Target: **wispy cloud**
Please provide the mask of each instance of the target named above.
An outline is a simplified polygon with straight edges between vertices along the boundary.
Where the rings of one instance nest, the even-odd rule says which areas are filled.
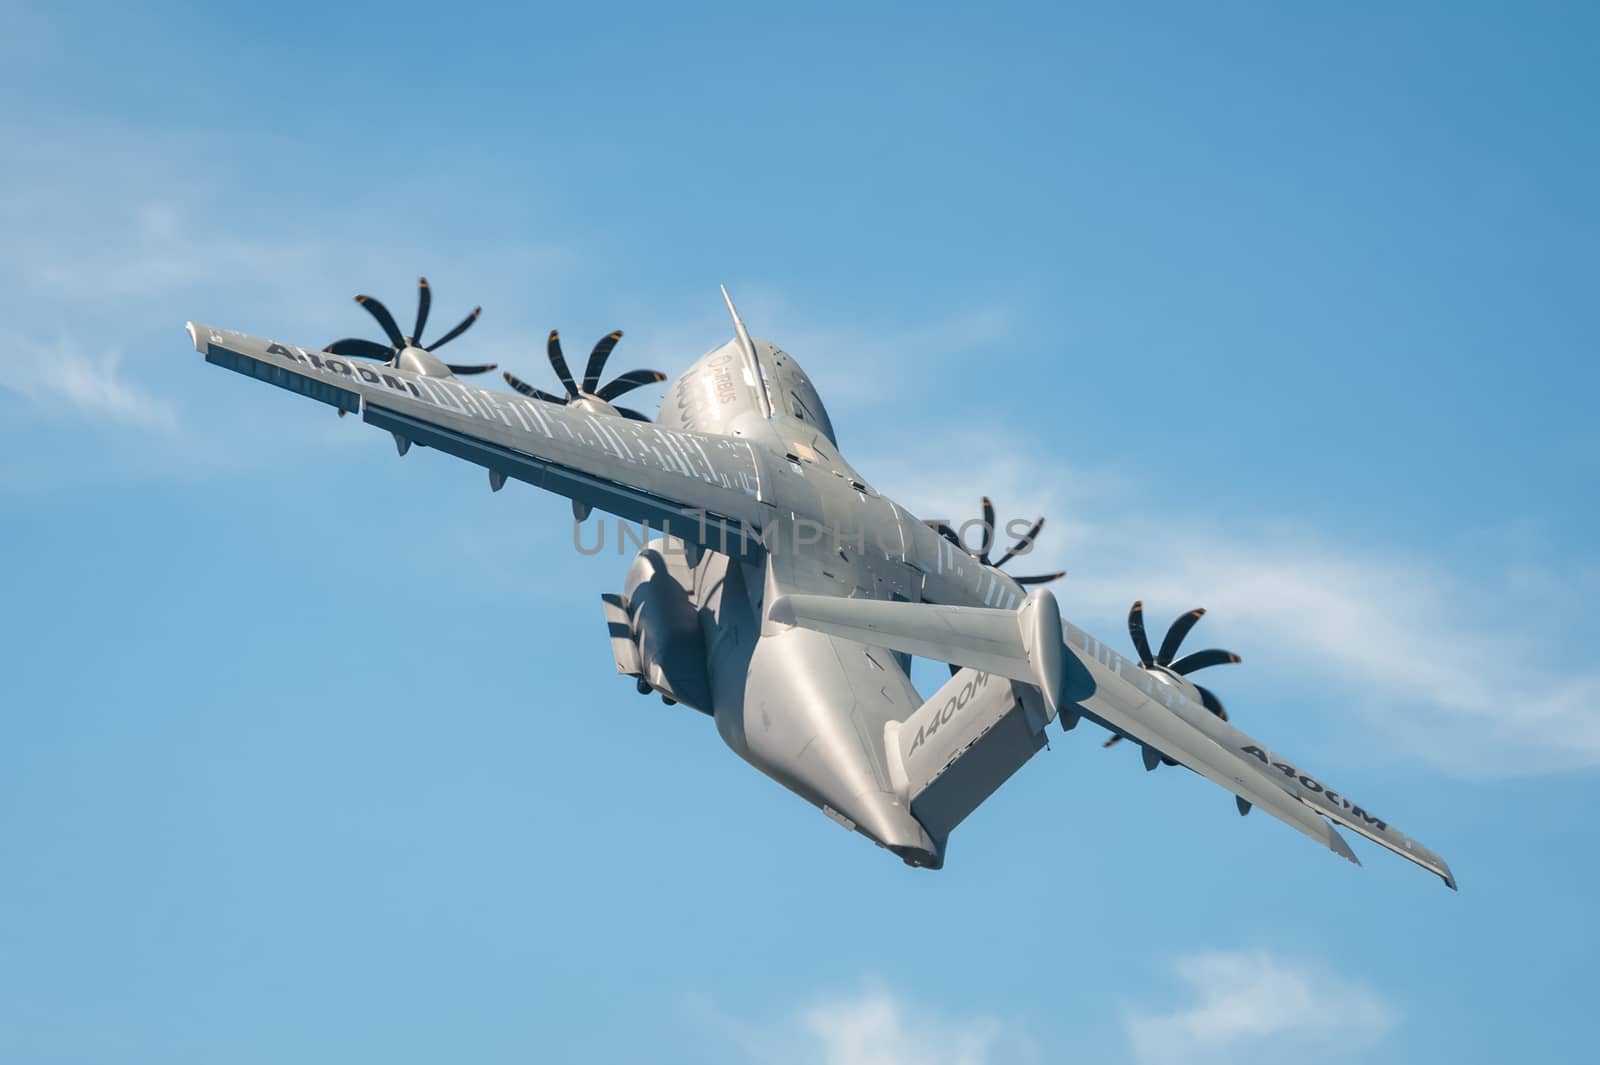
[[[292,227],[263,235],[217,224],[150,188],[142,200],[134,192],[96,207],[92,217],[46,224],[71,213],[56,201],[56,193],[26,193],[36,204],[32,220],[13,229],[21,284],[50,305],[75,309],[70,320],[81,321],[86,310],[136,324],[169,306],[166,294],[200,294],[225,277],[229,287],[251,292],[257,300],[283,302],[287,294],[308,291],[323,283],[332,288],[330,265],[354,258],[372,259],[370,248],[351,252],[328,239],[294,232]],[[342,301],[330,297],[327,307],[343,310]],[[92,203],[97,199],[92,190],[84,195]]]
[[[173,405],[145,391],[125,375],[120,352],[111,350],[94,357],[65,344],[39,344],[16,334],[0,334],[0,386],[20,395],[47,413],[79,415],[143,429],[170,431],[178,425]]]
[[[840,999],[815,1005],[804,1014],[804,1027],[813,1045],[804,1059],[834,1065],[977,1065],[1002,1060],[997,1053],[1002,1029],[998,1023],[985,1017],[951,1020],[916,1015],[894,995],[880,989],[851,999]]]
[[[1475,571],[1466,579],[1423,559],[1397,551],[1334,544],[1310,530],[1289,525],[1232,538],[1212,533],[1176,536],[1130,522],[1100,544],[1109,554],[1114,543],[1143,542],[1148,551],[1125,562],[1141,574],[1136,586],[1125,573],[1088,576],[1074,584],[1075,595],[1113,611],[1135,586],[1151,599],[1181,607],[1202,598],[1246,644],[1343,690],[1372,727],[1443,767],[1472,774],[1500,775],[1600,766],[1600,671],[1560,659],[1542,627],[1551,619],[1528,612],[1511,586],[1508,571]]]
[[[460,247],[427,255],[372,218],[349,218],[325,208],[281,209],[273,225],[262,224],[248,208],[249,191],[233,191],[228,160],[263,156],[270,147],[230,135],[218,143],[219,170],[181,165],[192,146],[158,132],[139,137],[117,129],[18,129],[0,122],[0,148],[12,164],[0,177],[0,231],[6,232],[6,256],[0,256],[0,284],[18,295],[18,307],[0,336],[0,385],[53,414],[78,414],[147,429],[175,429],[190,381],[212,381],[197,373],[169,383],[173,398],[158,398],[139,385],[135,353],[143,338],[158,338],[160,356],[183,355],[182,321],[247,306],[251,316],[237,324],[310,340],[353,333],[373,325],[347,298],[357,287],[379,286],[396,274],[395,263],[447,261],[460,267],[441,315],[460,315],[489,290],[501,294],[539,269],[544,246],[514,242],[484,250],[481,264]],[[482,349],[501,348],[493,324],[475,329],[471,343]]]
[[[1102,474],[1088,475],[1025,455],[998,453],[978,440],[952,443],[946,451],[970,458],[941,472],[894,457],[862,462],[879,487],[910,505],[918,515],[975,517],[981,491],[994,494],[1002,519],[1047,514],[1051,520],[1036,554],[1008,568],[1018,570],[1069,569],[1061,596],[1068,614],[1114,640],[1133,598],[1179,610],[1203,603],[1249,662],[1338,695],[1397,748],[1464,775],[1515,775],[1600,766],[1600,669],[1567,656],[1559,633],[1594,586],[1586,571],[1519,557],[1461,574],[1417,553],[1381,545],[1342,543],[1284,514],[1263,513],[1224,528],[1207,516],[1168,509],[1137,492],[1138,484]]]
[[[776,1023],[754,1024],[722,1015],[714,1009],[702,1008],[699,1012],[711,1015],[712,1026],[737,1047],[743,1059],[762,1065],[983,1065],[1034,1061],[1038,1055],[1016,1026],[984,1014],[936,1013],[915,1007],[889,989],[870,986],[854,994],[820,997]]]
[[[1371,988],[1341,977],[1316,964],[1285,959],[1263,951],[1206,953],[1178,958],[1172,969],[1184,988],[1183,1000],[1166,1010],[1128,1010],[1124,1016],[1124,1028],[1135,1058],[1146,1065],[1177,1063],[1236,1062],[1249,1059],[1252,1051],[1270,1046],[1272,1060],[1327,1059],[1368,1048],[1389,1032],[1399,1020],[1396,1009]]]
[[[448,278],[440,316],[463,313],[478,301],[500,312],[472,334],[477,345],[498,326],[510,330],[529,290],[539,291],[562,252],[550,239],[530,241],[511,231],[502,239],[448,239],[454,229],[439,220],[421,236],[406,222],[429,192],[390,182],[350,204],[348,190],[295,197],[296,188],[274,187],[282,172],[259,161],[285,158],[285,147],[268,136],[233,131],[196,138],[160,131],[74,125],[69,128],[16,127],[0,121],[0,148],[11,163],[0,176],[0,231],[6,232],[6,256],[0,256],[0,279],[29,295],[25,313],[69,323],[73,331],[168,327],[213,308],[243,306],[283,329],[350,330],[366,320],[347,300],[356,290],[381,290],[404,306],[417,271]],[[192,165],[197,141],[205,144],[206,166]]]

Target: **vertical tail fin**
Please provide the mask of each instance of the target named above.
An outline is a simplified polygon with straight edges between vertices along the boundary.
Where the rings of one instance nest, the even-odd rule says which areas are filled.
[[[723,284],[721,291],[731,316],[736,332],[737,338],[743,351],[749,369],[755,380],[757,391],[760,397],[765,415],[769,420],[773,415],[773,406],[764,375],[757,356],[753,342],[743,321],[735,307],[727,288]]]

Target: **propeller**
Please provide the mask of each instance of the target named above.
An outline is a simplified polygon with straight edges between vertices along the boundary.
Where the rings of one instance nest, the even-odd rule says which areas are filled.
[[[419,347],[430,353],[460,336],[479,318],[482,308],[477,307],[453,328],[430,344],[423,345],[420,338],[426,326],[431,304],[431,290],[426,277],[419,279],[418,310],[412,335],[404,335],[391,312],[376,298],[359,294],[354,299],[375,318],[389,342],[388,346],[374,341],[356,338],[347,338],[335,341],[323,350],[328,353],[377,360],[394,363],[402,350],[408,347]],[[484,373],[497,369],[495,364],[447,364],[451,374],[464,375]]]
[[[1195,652],[1173,661],[1183,641],[1205,613],[1204,608],[1196,608],[1183,614],[1172,623],[1162,641],[1159,651],[1152,655],[1144,623],[1142,601],[1134,601],[1128,617],[1128,628],[1141,665],[1146,670],[1158,670],[1181,676],[1217,665],[1238,663],[1242,660],[1237,654],[1219,649],[1209,649]],[[1207,710],[1222,720],[1228,720],[1228,715],[1220,700],[1208,688],[1193,684]],[[1123,738],[1115,734],[1102,745],[1110,748]]]
[[[997,560],[992,560],[990,556],[995,543],[996,528],[996,510],[989,496],[984,496],[981,501],[984,536],[982,546],[976,557],[983,565],[1001,568],[1015,556],[1030,551],[1045,522],[1043,517],[1038,518],[1022,537]],[[1011,577],[1017,584],[1026,586],[1053,582],[1065,575],[1065,570],[1047,574]],[[956,531],[947,524],[941,523],[935,528],[939,534],[962,549],[967,550]]]
[[[547,340],[547,355],[550,363],[565,390],[565,395],[556,395],[537,388],[508,373],[503,375],[507,383],[521,394],[547,402],[564,405],[584,397],[591,397],[612,405],[619,415],[633,420],[649,422],[650,418],[637,410],[612,404],[613,400],[637,388],[666,380],[666,375],[654,370],[632,370],[618,376],[603,386],[599,384],[606,362],[623,335],[621,330],[613,331],[598,341],[590,353],[581,383],[574,377],[565,359],[557,330],[552,330]]]

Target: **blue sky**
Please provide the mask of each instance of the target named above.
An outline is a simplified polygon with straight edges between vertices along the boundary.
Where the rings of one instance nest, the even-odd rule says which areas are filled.
[[[1587,1062],[1600,1029],[1593,1010],[1600,677],[1592,646],[1600,444],[1593,314],[1600,172],[1590,4],[935,6],[514,8],[23,4],[0,6],[0,575],[0,1059],[19,1062],[558,1061],[786,1063]],[[877,487],[923,513],[1047,513],[1041,560],[1070,569],[1057,594],[1068,617],[1117,644],[1134,597],[1159,620],[1207,605],[1197,641],[1239,650],[1246,664],[1210,676],[1238,723],[1448,857],[1461,893],[1365,844],[1357,871],[1185,772],[1154,772],[1085,732],[1057,740],[955,834],[943,872],[907,870],[741,764],[701,717],[640,698],[612,669],[596,596],[620,586],[626,558],[574,556],[566,505],[426,451],[399,461],[387,436],[202,363],[181,330],[187,318],[309,345],[369,329],[354,292],[407,308],[419,272],[433,280],[436,322],[485,305],[468,350],[542,381],[544,331],[585,339],[624,327],[616,364],[679,371],[729,334],[715,285],[728,283],[753,329],[793,351],[820,386],[850,458]]]

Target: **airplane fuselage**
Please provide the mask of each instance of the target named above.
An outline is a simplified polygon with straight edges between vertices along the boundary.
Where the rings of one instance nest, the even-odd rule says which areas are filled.
[[[1006,574],[977,560],[869,484],[842,455],[828,414],[809,378],[791,355],[765,340],[734,341],[702,357],[671,385],[657,417],[660,425],[737,438],[752,444],[759,458],[762,498],[772,504],[775,527],[763,531],[764,550],[752,562],[713,552],[674,564],[702,625],[711,713],[725,742],[746,760],[846,825],[900,855],[909,865],[942,865],[944,840],[931,837],[892,786],[885,746],[885,725],[909,717],[924,701],[911,682],[907,657],[805,629],[778,630],[763,622],[762,604],[790,592],[898,601],[1015,608],[1026,595]]]

